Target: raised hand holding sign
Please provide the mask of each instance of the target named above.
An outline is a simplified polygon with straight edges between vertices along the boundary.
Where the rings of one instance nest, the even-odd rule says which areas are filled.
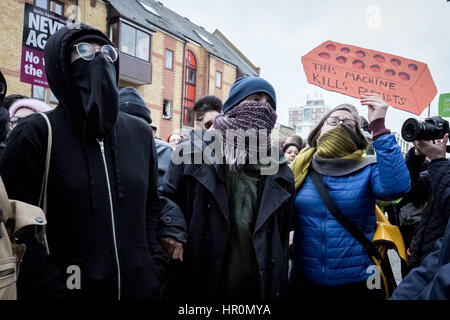
[[[436,87],[426,64],[409,59],[377,51],[330,41],[326,41],[301,58],[308,82],[325,89],[345,94],[353,97],[360,98],[368,93],[376,93],[390,106],[419,115],[431,103],[437,92]]]

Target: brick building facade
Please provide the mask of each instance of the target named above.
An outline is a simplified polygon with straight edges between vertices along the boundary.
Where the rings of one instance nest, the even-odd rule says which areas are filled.
[[[50,90],[20,82],[20,72],[22,37],[25,2],[41,7],[92,26],[106,33],[119,50],[120,60],[120,68],[119,87],[134,86],[142,96],[152,113],[153,122],[158,128],[157,135],[164,139],[172,132],[180,132],[193,127],[196,116],[192,109],[194,102],[205,95],[215,95],[224,101],[228,95],[229,89],[236,78],[244,75],[259,76],[260,70],[256,67],[218,30],[213,33],[208,32],[188,19],[168,9],[160,1],[146,0],[111,0],[107,1],[95,0],[0,0],[1,24],[0,43],[2,47],[0,51],[0,68],[8,83],[8,94],[18,93],[41,99],[54,106],[58,103]]]

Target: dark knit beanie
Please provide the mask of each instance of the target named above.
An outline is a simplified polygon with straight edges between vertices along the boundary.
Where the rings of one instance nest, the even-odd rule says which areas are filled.
[[[256,93],[265,93],[269,95],[273,101],[272,107],[276,110],[276,96],[275,91],[271,84],[265,80],[261,78],[257,77],[241,77],[234,82],[230,89],[229,96],[225,102],[223,106],[223,110],[224,114],[225,114],[236,106],[242,101],[249,96]]]
[[[297,148],[297,149],[299,153],[301,149],[299,145],[295,143],[287,143],[289,144],[285,144],[282,148],[282,152],[285,153],[289,147],[294,146]]]
[[[150,124],[152,123],[151,112],[147,107],[145,102],[139,94],[135,88],[130,86],[122,89],[119,92],[119,107],[122,112],[138,117],[142,118]]]

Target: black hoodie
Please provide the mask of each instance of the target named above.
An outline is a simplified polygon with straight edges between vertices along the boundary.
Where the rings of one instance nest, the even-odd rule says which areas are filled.
[[[161,216],[162,203],[157,193],[158,172],[156,151],[151,128],[141,120],[123,113],[118,113],[111,130],[104,138],[104,159],[98,141],[83,116],[80,99],[70,73],[70,51],[74,41],[89,34],[103,38],[106,44],[111,42],[99,31],[83,25],[78,29],[61,28],[48,40],[45,50],[46,72],[51,89],[60,102],[56,109],[47,113],[52,126],[53,138],[48,185],[47,234],[50,256],[46,254],[43,246],[35,241],[33,236],[24,235],[23,239],[28,249],[22,262],[18,284],[20,295],[24,298],[76,298],[125,299],[159,299],[164,284],[168,257],[157,240],[158,223]],[[43,116],[36,114],[28,117],[16,127],[9,140],[0,164],[0,173],[11,198],[38,205],[44,173],[44,165],[47,148],[47,126]],[[67,279],[73,274],[66,272],[71,265],[79,266],[81,273],[81,289],[67,290]],[[114,63],[118,80],[119,60]]]

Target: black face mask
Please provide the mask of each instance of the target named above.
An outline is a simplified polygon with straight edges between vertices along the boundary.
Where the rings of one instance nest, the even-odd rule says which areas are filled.
[[[81,100],[83,115],[89,127],[98,139],[103,139],[110,131],[113,127],[116,121],[118,113],[118,91],[116,83],[116,70],[114,64],[108,61],[101,53],[97,53],[93,60],[89,61],[80,58],[73,62],[71,66],[72,79],[78,90]]]

